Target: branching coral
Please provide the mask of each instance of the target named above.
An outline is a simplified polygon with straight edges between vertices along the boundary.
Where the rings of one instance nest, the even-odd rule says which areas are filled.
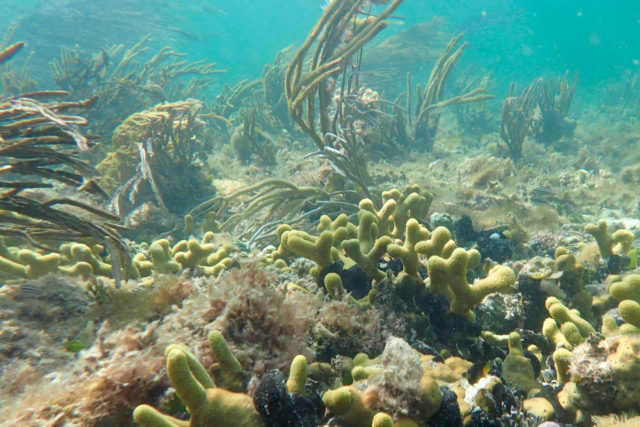
[[[542,331],[545,336],[556,346],[563,346],[567,348],[572,348],[578,345],[596,331],[591,324],[582,318],[577,310],[571,310],[555,297],[548,297],[545,304],[551,317],[546,319],[543,324]]]
[[[474,250],[467,251],[461,248],[456,248],[447,260],[437,256],[430,257],[427,264],[430,280],[430,285],[434,291],[444,294],[451,302],[451,308],[452,312],[474,318],[471,308],[480,302],[490,293],[508,291],[515,282],[515,274],[509,267],[496,265],[488,272],[487,277],[478,281],[470,286],[466,279],[467,268],[471,268],[479,262],[480,256],[478,252]]]
[[[467,281],[467,271],[480,263],[480,254],[476,249],[468,250],[457,248],[448,230],[440,226],[431,233],[414,218],[408,218],[413,214],[426,216],[430,200],[420,195],[419,188],[407,188],[407,195],[402,195],[397,189],[387,193],[387,203],[378,211],[371,200],[365,199],[360,203],[357,226],[347,222],[345,215],[333,221],[324,216],[319,227],[320,235],[314,236],[302,231],[283,226],[278,233],[280,248],[272,253],[272,258],[286,257],[292,254],[312,260],[318,265],[311,273],[321,280],[330,266],[346,270],[356,265],[371,280],[373,288],[390,278],[395,290],[408,301],[423,295],[426,290],[424,280],[419,274],[419,269],[424,268],[420,262],[420,255],[426,257],[426,267],[429,276],[428,289],[444,296],[450,301],[452,312],[473,319],[472,308],[483,300],[490,293],[506,291],[515,283],[515,273],[507,266],[496,266],[489,271],[487,277],[478,281],[471,286]],[[381,269],[381,259],[398,258],[402,263],[402,270],[396,277]],[[341,295],[344,289],[332,275],[327,283],[331,292],[337,296]],[[404,237],[404,243],[393,243],[392,235]],[[400,234],[400,224],[404,225],[405,232]]]
[[[501,118],[501,127],[500,134],[504,144],[500,144],[503,149],[515,162],[522,158],[524,142],[526,137],[530,131],[537,103],[536,92],[541,80],[537,79],[523,90],[520,96],[516,96],[514,92],[515,88],[515,83],[510,84],[508,96],[503,102]]]
[[[614,280],[609,287],[609,292],[612,297],[619,301],[618,310],[620,315],[626,323],[618,326],[613,318],[609,316],[603,317],[603,333],[608,336],[614,336],[621,333],[626,334],[636,334],[640,332],[640,275],[634,274],[625,275],[621,280]]]
[[[165,352],[167,359],[166,370],[172,385],[190,413],[190,419],[188,423],[167,415],[162,414],[148,405],[141,405],[136,408],[133,414],[135,421],[143,427],[189,426],[206,426],[215,420],[216,424],[222,427],[234,427],[240,425],[251,427],[260,427],[262,424],[250,396],[240,392],[235,392],[225,389],[223,385],[214,383],[204,367],[200,364],[194,355],[184,346],[175,344],[167,347]],[[223,339],[219,333],[213,332],[209,336],[209,340],[214,352],[222,345],[227,349],[218,351],[224,353],[224,358],[228,359],[230,364],[239,366],[238,362],[229,352]]]
[[[458,46],[463,35],[461,34],[450,40],[434,66],[424,87],[418,86],[418,99],[416,114],[410,136],[410,140],[418,147],[427,151],[431,151],[434,142],[440,116],[438,110],[451,105],[471,103],[490,99],[494,96],[486,93],[487,86],[480,84],[472,88],[468,88],[463,94],[444,99],[444,90],[446,82],[456,63],[466,47],[466,42]],[[411,93],[407,92],[407,104],[411,103]],[[409,91],[411,85],[409,79],[407,86]]]
[[[189,63],[184,59],[185,55],[169,47],[162,48],[145,61],[139,61],[149,49],[146,44],[151,36],[149,34],[125,51],[124,45],[116,45],[106,48],[101,48],[95,55],[89,55],[78,49],[63,47],[59,58],[52,61],[50,65],[53,73],[53,78],[60,88],[70,92],[75,97],[79,99],[97,95],[98,101],[90,116],[92,129],[103,135],[109,135],[118,124],[129,115],[161,102],[182,100],[197,96],[215,80],[211,77],[224,71],[215,69],[215,63],[209,63],[204,60]],[[184,85],[183,80],[185,76],[194,76]]]
[[[343,1],[333,0],[328,4],[323,13],[291,61],[285,75],[285,92],[290,115],[299,128],[310,136],[321,154],[330,160],[339,171],[347,176],[366,193],[368,184],[364,158],[359,134],[355,123],[359,118],[353,113],[361,110],[348,101],[355,99],[351,96],[357,90],[357,86],[360,56],[358,54],[362,47],[388,25],[386,20],[403,0],[393,0],[379,15],[360,20],[359,15],[367,3],[362,0],[353,0]],[[337,95],[334,100],[332,85],[337,89]],[[310,69],[306,69],[306,62],[310,58]],[[369,103],[358,103],[369,108]],[[318,117],[320,126],[315,126]]]
[[[631,250],[634,239],[634,235],[629,230],[620,229],[610,234],[606,220],[601,220],[596,224],[589,224],[585,226],[585,232],[593,236],[596,240],[601,257],[606,260],[615,254],[616,255],[625,255]]]
[[[104,256],[104,245],[89,245],[78,242],[67,242],[60,245],[55,252],[41,253],[13,246],[7,246],[0,240],[0,272],[11,277],[28,278],[36,278],[51,273],[57,272],[71,276],[79,276],[86,280],[96,278],[117,278],[118,273],[109,262],[111,258]],[[214,244],[215,236],[210,232],[204,235],[202,240],[192,239],[179,241],[172,247],[167,239],[159,239],[152,242],[147,249],[137,252],[132,258],[130,264],[124,266],[129,270],[130,276],[137,279],[155,277],[160,274],[175,273],[189,268],[194,274],[202,274],[215,277],[232,263],[231,253],[234,247],[228,243]]]

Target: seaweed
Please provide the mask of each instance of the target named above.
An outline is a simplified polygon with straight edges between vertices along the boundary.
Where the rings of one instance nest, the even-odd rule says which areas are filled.
[[[67,197],[59,187],[63,184],[75,188],[83,194],[106,200],[106,194],[97,183],[95,169],[80,157],[81,152],[86,152],[96,145],[95,137],[86,137],[78,128],[87,124],[87,120],[79,116],[66,114],[68,110],[86,109],[93,105],[95,98],[77,102],[44,101],[53,98],[58,98],[68,93],[57,91],[40,91],[0,100],[0,172],[1,182],[0,207],[4,220],[0,228],[0,235],[22,238],[37,248],[45,248],[47,241],[71,241],[94,240],[105,242],[111,253],[114,266],[129,266],[127,248],[119,234],[119,217],[99,207],[88,198]],[[23,46],[20,42],[0,53],[3,62],[9,59]]]
[[[122,44],[101,48],[92,56],[77,48],[62,47],[60,57],[50,63],[54,82],[62,89],[70,92],[74,97],[81,99],[98,95],[96,106],[90,113],[90,128],[98,134],[109,135],[127,116],[161,102],[182,100],[198,96],[215,81],[214,75],[224,72],[215,68],[216,64],[202,60],[191,62],[184,59],[186,55],[169,47],[163,47],[147,60],[141,60],[150,47],[146,45],[151,35],[147,35],[127,50]],[[184,79],[191,76],[189,80]]]

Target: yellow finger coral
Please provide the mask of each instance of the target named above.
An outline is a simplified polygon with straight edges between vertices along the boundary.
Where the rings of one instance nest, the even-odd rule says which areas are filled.
[[[456,248],[448,259],[437,256],[433,256],[428,259],[427,268],[430,280],[430,288],[450,299],[452,312],[475,319],[471,309],[491,293],[508,291],[515,282],[515,273],[509,267],[498,265],[492,268],[488,273],[487,277],[477,281],[471,286],[467,281],[466,277],[468,266],[479,263],[480,255],[476,250],[467,251],[461,248]]]

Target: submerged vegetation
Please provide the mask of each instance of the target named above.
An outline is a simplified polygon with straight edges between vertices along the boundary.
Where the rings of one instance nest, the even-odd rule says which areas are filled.
[[[640,159],[638,129],[604,123],[611,117],[638,117],[637,102],[627,100],[597,113],[580,99],[577,73],[537,77],[521,90],[511,82],[506,98],[490,102],[506,83],[486,70],[459,67],[469,46],[458,29],[450,31],[440,19],[418,24],[377,43],[403,1],[332,0],[299,47],[283,49],[256,79],[216,85],[213,77],[221,72],[209,60],[192,60],[170,46],[152,53],[149,35],[128,48],[120,44],[88,52],[80,46],[65,48],[51,64],[53,90],[43,90],[29,76],[29,60],[14,68],[10,63],[26,49],[11,29],[0,43],[0,382],[0,417],[6,425],[277,426],[538,426],[544,422],[583,425],[633,418],[640,403],[640,274],[638,262]],[[608,86],[607,97],[637,94],[637,75]],[[370,65],[385,63],[384,76],[372,74]],[[432,34],[433,46],[416,38]]]

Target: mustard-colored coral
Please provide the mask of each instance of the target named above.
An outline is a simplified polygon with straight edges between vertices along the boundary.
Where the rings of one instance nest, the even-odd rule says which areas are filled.
[[[165,415],[148,405],[141,405],[136,408],[133,415],[135,421],[143,427],[188,426],[206,426],[214,424],[223,427],[235,427],[239,426],[254,427],[261,427],[260,418],[253,404],[251,397],[244,393],[234,392],[218,387],[195,357],[186,347],[178,345],[170,345],[166,352],[167,361],[166,366],[168,376],[176,392],[189,411],[191,419],[187,422]],[[209,339],[213,347],[222,345],[219,341],[221,336],[211,334]]]
[[[432,289],[450,299],[452,312],[472,318],[476,317],[470,310],[488,295],[495,292],[507,292],[515,282],[515,273],[508,267],[499,265],[492,268],[486,278],[477,281],[471,286],[467,281],[466,276],[468,268],[478,264],[480,260],[480,254],[474,250],[467,251],[461,248],[456,248],[448,259],[437,256],[433,256],[428,259],[427,268]]]
[[[580,311],[584,318],[592,321],[591,310],[593,297],[584,287],[583,279],[584,273],[584,267],[569,250],[561,246],[555,249],[555,267],[557,271],[562,273],[558,280],[560,288],[566,293],[571,305]]]
[[[370,427],[375,414],[373,410],[369,408],[362,392],[358,389],[352,386],[344,386],[339,388],[325,392],[322,398],[324,404],[330,415],[339,417],[341,424],[347,427]]]
[[[504,360],[502,366],[502,375],[508,385],[526,393],[531,395],[539,391],[541,387],[540,383],[536,380],[534,371],[530,360],[523,355],[523,351],[519,334],[513,331],[509,336],[509,353]]]
[[[418,271],[419,265],[418,254],[415,248],[416,244],[428,238],[429,234],[428,230],[415,219],[411,218],[406,223],[406,228],[404,245],[391,244],[386,248],[390,256],[401,259],[403,264],[403,270],[400,274],[397,279],[400,282],[408,279],[421,281]]]
[[[608,316],[603,317],[603,332],[608,336],[620,333],[640,333],[640,275],[636,274],[630,274],[620,278],[613,279],[609,287],[609,294],[614,298],[619,301],[618,308],[620,315],[626,323],[623,324],[618,328],[613,319]]]
[[[583,342],[591,334],[596,331],[591,324],[581,317],[579,312],[574,309],[570,309],[555,297],[548,297],[545,304],[551,317],[544,320],[542,333],[556,346],[560,345],[571,348]]]
[[[634,235],[630,231],[622,229],[610,234],[606,220],[601,220],[596,224],[589,224],[585,227],[585,231],[593,236],[597,243],[600,254],[603,259],[607,259],[616,254],[627,254],[631,249],[634,239]]]
[[[46,253],[40,250],[36,251],[14,247],[5,247],[2,241],[0,245],[0,271],[19,278],[32,279],[50,273],[59,273],[75,276],[80,276],[84,279],[94,276],[114,278],[113,266],[102,245],[71,242],[60,244],[58,252]],[[213,244],[214,236],[213,232],[207,232],[201,240],[194,239],[180,241],[172,247],[168,239],[160,239],[149,244],[140,244],[140,251],[134,254],[127,269],[120,267],[122,271],[127,270],[131,279],[139,279],[158,274],[176,273],[183,269],[197,267],[204,275],[215,276],[231,265],[232,260],[229,256],[234,248],[230,243]]]
[[[573,355],[571,365],[572,381],[565,384],[563,389],[558,395],[559,401],[565,410],[576,414],[578,418],[584,418],[591,414],[597,414],[635,410],[640,404],[640,389],[638,385],[640,378],[640,335],[622,335],[597,342],[586,342],[572,351]]]
[[[347,256],[360,266],[367,276],[378,281],[385,279],[385,275],[382,271],[378,269],[378,262],[386,252],[389,244],[393,241],[389,236],[379,236],[377,218],[370,212],[365,210],[361,210],[358,215],[359,221],[357,239],[350,239],[346,240],[342,243],[342,247]]]
[[[318,272],[332,264],[338,260],[338,256],[333,247],[333,233],[327,230],[320,233],[318,237],[312,236],[304,232],[296,230],[290,230],[282,233],[280,243],[285,249],[296,255],[312,260],[317,264]]]

